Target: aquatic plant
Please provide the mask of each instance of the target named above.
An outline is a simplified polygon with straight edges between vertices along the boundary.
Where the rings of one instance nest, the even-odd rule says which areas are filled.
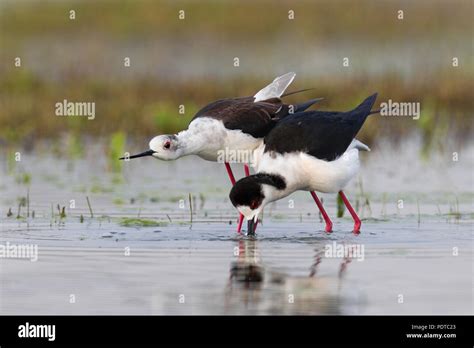
[[[166,222],[147,219],[133,218],[122,218],[119,223],[121,226],[128,227],[153,227],[162,226],[166,226],[169,224]]]
[[[110,138],[109,149],[109,165],[112,171],[116,173],[121,172],[123,162],[117,159],[123,155],[125,151],[126,135],[123,131],[117,131],[112,134]]]
[[[340,195],[338,193],[337,195],[337,216],[338,218],[342,218],[344,214],[345,210],[345,206],[343,201]]]
[[[86,196],[87,203],[90,213],[92,219],[94,216],[93,211],[91,206],[90,201],[88,196]]]

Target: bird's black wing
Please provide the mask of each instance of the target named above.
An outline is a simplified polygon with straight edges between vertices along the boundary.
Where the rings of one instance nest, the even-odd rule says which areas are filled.
[[[362,126],[367,116],[369,115],[376,98],[376,94],[367,99],[354,110],[347,112],[332,112],[314,111],[297,113],[280,121],[264,139],[265,145],[265,152],[288,153],[301,151],[309,154],[319,159],[330,161],[334,160],[344,153]]]
[[[225,99],[214,102],[206,106],[196,114],[191,122],[196,119],[202,117],[208,117],[221,120],[226,128],[232,130],[239,130],[256,138],[263,138],[273,128],[277,120],[278,113],[282,108],[283,103],[280,99],[276,98],[265,101],[254,102],[252,97],[241,98]]]
[[[235,104],[246,103],[253,102],[254,98],[252,97],[245,97],[241,98],[228,98],[219,100],[212,102],[201,109],[197,112],[191,121],[197,118],[202,117],[210,116],[211,117],[219,114],[223,112],[226,108],[230,107]]]
[[[210,117],[222,121],[227,129],[234,130],[239,130],[256,138],[262,138],[270,132],[276,124],[280,120],[299,111],[303,111],[322,99],[322,98],[313,99],[303,103],[294,105],[285,104],[278,98],[274,98],[263,101],[254,102],[254,97],[245,97],[241,98],[232,98],[219,100],[209,104],[197,112],[191,121],[201,117]]]

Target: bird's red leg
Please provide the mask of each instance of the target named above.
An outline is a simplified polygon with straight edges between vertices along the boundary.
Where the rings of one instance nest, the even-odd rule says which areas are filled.
[[[342,190],[340,191],[339,192],[339,196],[340,195],[345,205],[349,211],[354,221],[354,228],[353,232],[356,234],[358,234],[360,233],[361,221],[357,214],[346,197]]]
[[[237,229],[237,233],[241,234],[241,229],[243,222],[244,217],[240,212],[239,215],[239,220]]]
[[[235,186],[235,178],[232,171],[230,164],[227,162],[225,162],[225,166],[230,180],[233,186],[234,184]],[[243,221],[243,215],[239,213],[239,222],[237,228],[237,233],[241,234],[241,229]]]
[[[311,194],[323,217],[325,221],[326,224],[325,229],[326,232],[332,232],[332,223],[321,202],[314,191],[310,191]]]
[[[244,217],[241,213],[239,216],[238,228],[237,232],[240,233],[241,233],[241,228],[243,223]],[[248,164],[244,164],[244,168],[245,176],[249,176],[250,174],[249,168]]]
[[[235,178],[232,171],[230,166],[228,162],[224,162],[226,167],[227,172],[233,186],[234,184],[235,186]]]
[[[244,168],[245,176],[250,176],[250,172],[248,164],[244,164]]]

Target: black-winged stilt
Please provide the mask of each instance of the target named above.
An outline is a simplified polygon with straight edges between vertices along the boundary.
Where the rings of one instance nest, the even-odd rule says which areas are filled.
[[[361,222],[342,190],[351,179],[359,172],[359,150],[369,151],[368,147],[354,138],[369,115],[379,111],[371,111],[378,94],[374,94],[365,100],[353,110],[345,112],[312,111],[297,113],[280,121],[264,139],[264,143],[255,152],[257,174],[240,179],[232,188],[229,196],[233,205],[248,219],[248,233],[253,234],[259,215],[266,204],[285,197],[298,190],[310,191],[320,210],[326,222],[326,232],[332,231],[332,223],[314,191],[327,193],[332,192],[338,192],[354,220],[354,233],[359,233]]]
[[[284,104],[280,98],[300,91],[284,94],[285,90],[291,83],[295,77],[295,73],[288,73],[274,79],[272,83],[261,90],[253,96],[237,98],[222,99],[209,104],[197,112],[189,124],[187,129],[172,135],[160,135],[153,138],[150,142],[148,151],[120,159],[131,159],[146,156],[150,156],[163,160],[175,160],[186,155],[196,155],[206,160],[213,161],[219,161],[222,157],[222,153],[239,153],[246,152],[251,154],[245,158],[250,159],[253,152],[262,142],[265,135],[281,120],[287,116],[305,110],[323,98],[313,99],[305,103],[294,105]],[[228,161],[223,159],[232,185],[236,184],[235,179]],[[248,164],[244,162],[245,175],[250,175]],[[240,232],[243,219],[241,214],[237,230]]]

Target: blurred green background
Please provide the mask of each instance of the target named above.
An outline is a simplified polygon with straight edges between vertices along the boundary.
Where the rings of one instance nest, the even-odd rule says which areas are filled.
[[[472,131],[473,89],[473,1],[148,1],[2,1],[0,5],[0,141],[1,147],[21,146],[30,150],[41,139],[55,143],[65,136],[69,143],[68,155],[80,155],[84,145],[96,137],[107,139],[112,148],[122,149],[126,141],[144,148],[152,136],[161,133],[174,133],[184,128],[197,110],[211,101],[227,97],[253,95],[275,77],[292,70],[298,75],[290,90],[313,87],[313,91],[290,97],[287,101],[300,101],[314,97],[326,98],[317,108],[343,110],[351,108],[371,93],[379,91],[379,103],[388,100],[421,103],[421,118],[417,121],[404,117],[371,117],[359,137],[364,141],[374,142],[378,139],[389,139],[396,143],[412,134],[421,137],[425,151],[441,148],[447,135],[459,143],[466,142]],[[96,115],[94,121],[83,117],[55,117],[55,103],[64,101],[96,102]],[[452,57],[459,57],[459,67],[452,67]],[[15,57],[21,57],[21,67],[14,67]],[[350,67],[343,67],[343,57],[349,57]],[[131,67],[124,67],[124,58],[129,56]],[[178,114],[179,105],[185,105],[185,114]],[[403,10],[404,20],[397,19],[399,10]],[[75,20],[70,20],[70,10],[75,10]],[[185,19],[178,19],[180,9],[184,11]],[[239,67],[234,66],[234,57],[239,57]],[[289,11],[294,11],[294,20],[289,19]]]

